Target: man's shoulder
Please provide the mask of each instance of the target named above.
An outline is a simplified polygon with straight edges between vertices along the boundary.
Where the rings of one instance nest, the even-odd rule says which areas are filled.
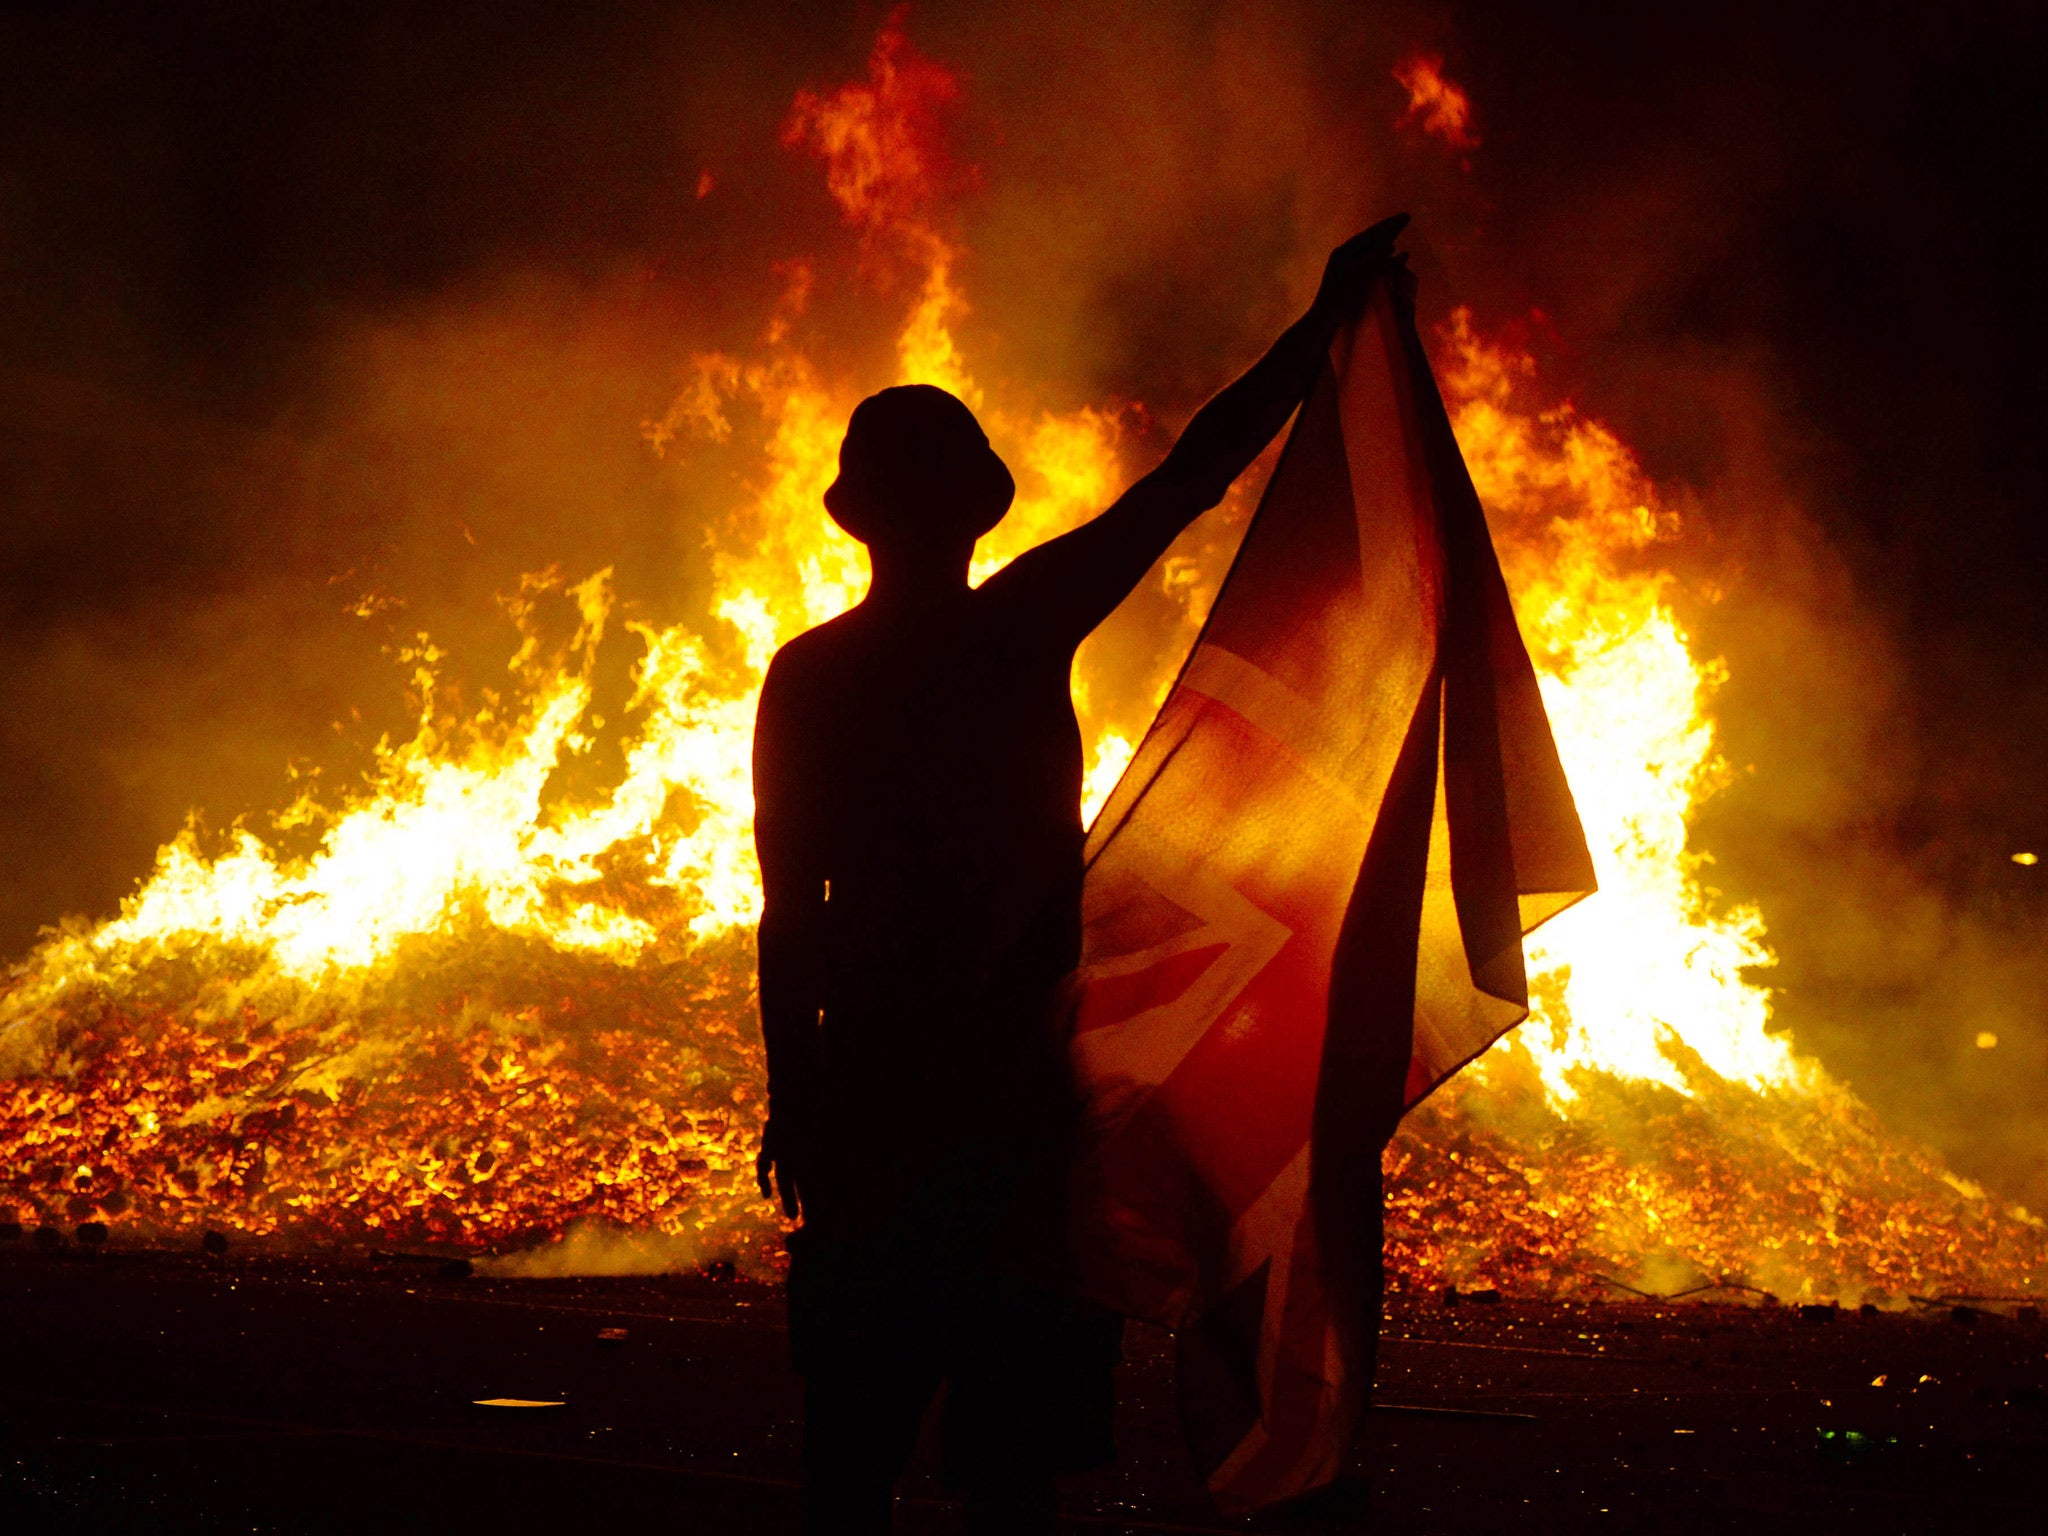
[[[770,663],[764,687],[778,691],[801,690],[827,683],[832,675],[845,667],[860,650],[860,628],[853,609],[793,637],[777,650]]]

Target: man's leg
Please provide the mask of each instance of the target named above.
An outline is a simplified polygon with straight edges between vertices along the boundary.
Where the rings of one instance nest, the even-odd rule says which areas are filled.
[[[1016,1283],[988,1282],[981,1287],[977,1306],[958,1320],[950,1353],[951,1379],[943,1429],[947,1480],[968,1494],[966,1529],[971,1536],[1044,1536],[1055,1528],[1055,1475],[1104,1463],[1115,1455],[1109,1427],[1114,1404],[1111,1372],[1120,1353],[1121,1323],[1114,1316],[1086,1311],[1050,1293]]]
[[[877,1352],[860,1361],[841,1359],[807,1377],[805,1394],[803,1530],[806,1536],[887,1536],[893,1522],[894,1486],[914,1449],[922,1417],[936,1386],[936,1374],[918,1361],[905,1362]]]
[[[895,1483],[914,1449],[921,1420],[941,1377],[937,1329],[925,1308],[915,1306],[913,1275],[902,1273],[900,1245],[834,1244],[823,1240],[809,1222],[791,1237],[787,1296],[793,1362],[805,1383],[803,1531],[809,1536],[886,1536],[892,1524]]]
[[[1052,1471],[1047,1468],[1036,1474],[1025,1474],[1002,1481],[988,1480],[969,1485],[965,1525],[966,1536],[1046,1536],[1055,1529],[1056,1498]]]

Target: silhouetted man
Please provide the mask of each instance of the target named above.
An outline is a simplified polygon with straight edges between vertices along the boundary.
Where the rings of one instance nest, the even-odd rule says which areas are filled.
[[[1094,520],[1023,555],[976,589],[967,584],[973,547],[1007,512],[1014,483],[965,404],[930,385],[884,389],[852,413],[826,509],[871,554],[873,585],[858,607],[788,643],[773,660],[760,700],[755,743],[756,835],[766,900],[759,935],[760,994],[770,1073],[770,1114],[757,1169],[804,1225],[791,1237],[790,1326],[795,1366],[806,1379],[805,1530],[839,1536],[888,1531],[899,1477],[933,1394],[946,1383],[945,1475],[968,1492],[970,1531],[1050,1531],[1054,1473],[1106,1461],[1119,1323],[1061,1295],[1063,1155],[1073,1099],[1053,998],[1080,955],[1082,744],[1069,689],[1074,652],[1196,516],[1215,505],[1305,398],[1339,326],[1355,317],[1405,218],[1372,227],[1333,252],[1314,303],[1257,364],[1199,411],[1165,459]]]

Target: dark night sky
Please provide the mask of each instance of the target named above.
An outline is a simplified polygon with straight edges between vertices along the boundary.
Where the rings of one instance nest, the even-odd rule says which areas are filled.
[[[1616,429],[1691,516],[1675,564],[1698,639],[1730,664],[1719,715],[1736,779],[1700,829],[1727,899],[1760,902],[1780,953],[1781,1019],[1882,1109],[2013,1194],[2048,1203],[2040,1090],[2048,1084],[2048,867],[2016,868],[2011,851],[2048,846],[2042,319],[2033,201],[2042,185],[2048,27],[2038,6],[1438,6],[923,7],[910,22],[920,47],[964,71],[962,220],[980,345],[1059,404],[1134,395],[1174,419],[1276,328],[1330,241],[1395,204],[1413,209],[1427,303],[1469,302],[1486,325],[1529,317],[1549,382]],[[884,12],[869,8],[360,4],[306,7],[10,5],[0,21],[0,945],[17,954],[65,913],[108,914],[194,805],[217,821],[278,804],[288,759],[346,764],[399,707],[382,631],[338,610],[374,586],[458,651],[503,640],[490,599],[526,569],[617,562],[628,601],[671,619],[702,598],[702,554],[675,478],[638,439],[693,349],[745,344],[772,300],[776,257],[843,244],[813,168],[778,148],[775,129],[800,85],[854,78]],[[1481,114],[1471,171],[1391,124],[1402,102],[1387,69],[1416,45],[1441,49]]]

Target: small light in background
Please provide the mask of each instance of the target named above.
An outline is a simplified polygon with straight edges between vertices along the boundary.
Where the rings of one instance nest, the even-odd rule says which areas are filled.
[[[2036,853],[2029,851],[2022,851],[2011,854],[2011,861],[2017,865],[2026,866],[2032,866],[2039,863],[2039,858]]]
[[[1976,1036],[1975,1042],[1978,1048],[1982,1050],[1994,1049],[1998,1043],[1998,1036],[1992,1031],[1980,1031]]]

